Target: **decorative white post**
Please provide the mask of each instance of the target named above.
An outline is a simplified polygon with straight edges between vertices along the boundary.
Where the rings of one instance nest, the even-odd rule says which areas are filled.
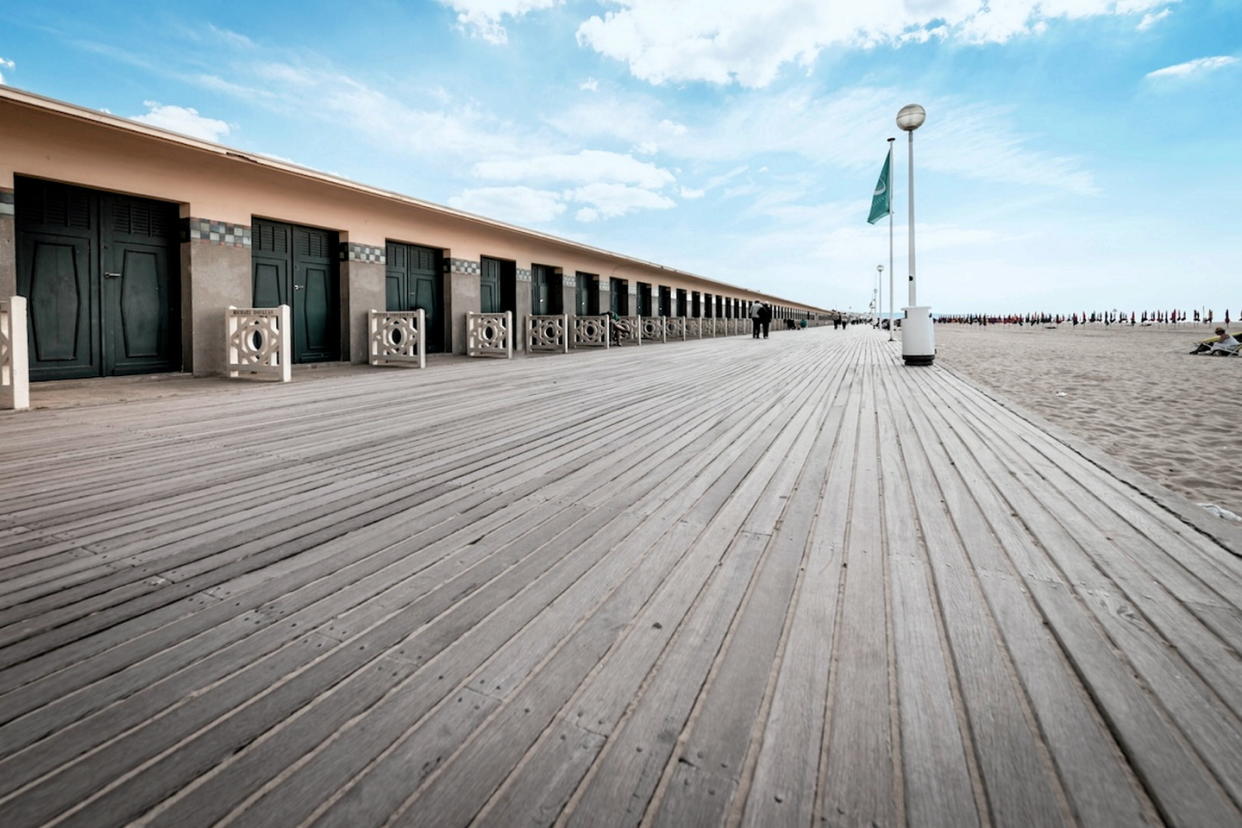
[[[425,313],[423,309],[401,312],[379,311],[372,309],[368,315],[369,333],[369,361],[372,366],[393,365],[416,365],[420,369],[426,367],[425,332]]]
[[[467,330],[467,354],[472,357],[497,357],[511,359],[513,348],[512,311],[494,313],[466,312]]]
[[[281,305],[276,308],[238,308],[230,306],[226,314],[226,369],[229,377],[237,378],[242,375],[275,377],[281,382],[291,382],[292,342],[290,305]]]
[[[27,323],[27,301],[25,297],[15,296],[7,300],[0,300],[0,407],[15,410],[29,410],[29,396]]]

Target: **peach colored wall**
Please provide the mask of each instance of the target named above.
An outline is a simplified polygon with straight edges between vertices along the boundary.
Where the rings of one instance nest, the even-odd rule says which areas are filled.
[[[0,99],[0,180],[25,175],[182,203],[182,215],[248,225],[258,216],[341,231],[344,240],[380,246],[388,239],[447,249],[454,258],[477,260],[483,255],[516,261],[521,268],[535,262],[560,267],[568,274],[578,271],[745,299],[760,298],[805,311],[821,309],[579,249],[547,238],[533,236],[323,181],[162,139]]]

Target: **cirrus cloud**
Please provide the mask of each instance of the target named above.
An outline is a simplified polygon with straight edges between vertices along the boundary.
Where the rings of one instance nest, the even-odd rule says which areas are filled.
[[[1238,58],[1230,56],[1215,56],[1195,59],[1166,67],[1147,73],[1146,77],[1152,79],[1184,78],[1195,76],[1238,63]]]
[[[553,154],[517,159],[483,161],[474,165],[473,173],[476,177],[507,181],[528,181],[578,183],[605,181],[657,189],[672,183],[674,179],[671,173],[648,162],[638,160],[628,155],[608,151],[582,150],[575,154]]]

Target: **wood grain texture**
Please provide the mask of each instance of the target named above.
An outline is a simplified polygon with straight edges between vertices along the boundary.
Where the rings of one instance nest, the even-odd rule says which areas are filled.
[[[286,386],[187,381],[176,395],[0,416],[0,825],[11,825],[588,825],[1217,825],[1242,823],[1242,549],[1188,504],[939,367],[907,369],[884,333],[817,328],[758,341],[728,337],[503,361],[434,359],[426,372],[303,370]]]

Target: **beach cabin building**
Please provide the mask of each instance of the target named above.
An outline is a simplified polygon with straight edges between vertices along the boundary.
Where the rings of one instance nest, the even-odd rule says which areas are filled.
[[[367,361],[369,310],[424,311],[426,351],[464,354],[467,312],[511,312],[516,327],[527,314],[710,315],[723,315],[743,301],[773,298],[700,276],[424,201],[387,190],[3,86],[0,90],[0,298],[27,298],[30,379],[53,380],[183,371],[207,376],[225,371],[224,319],[229,307],[290,307],[293,362]],[[816,307],[780,302],[813,313]]]

